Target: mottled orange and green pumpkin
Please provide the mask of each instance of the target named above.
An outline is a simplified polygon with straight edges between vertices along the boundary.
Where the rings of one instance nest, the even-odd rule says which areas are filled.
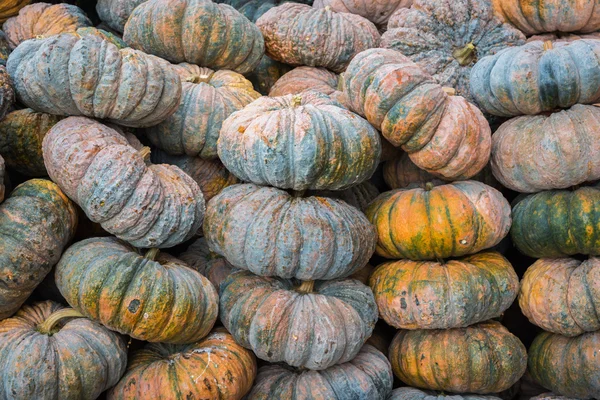
[[[218,292],[221,283],[232,273],[238,270],[223,257],[211,251],[207,242],[206,238],[202,237],[193,242],[183,253],[179,254],[178,258],[186,263],[190,267],[194,269],[209,279]]]
[[[124,27],[130,15],[136,7],[148,0],[98,0],[96,4],[96,10],[101,20],[109,27],[117,32],[121,33],[124,31]]]
[[[0,24],[5,22],[8,19],[18,14],[20,9],[30,4],[33,0],[3,0],[0,4]]]
[[[15,93],[12,85],[11,80],[6,68],[0,64],[0,120],[2,120],[8,112],[15,100]]]
[[[313,6],[316,8],[323,8],[328,7],[337,12],[350,13],[359,15],[373,22],[380,30],[385,30],[389,19],[399,8],[409,8],[412,4],[414,0],[315,0]]]

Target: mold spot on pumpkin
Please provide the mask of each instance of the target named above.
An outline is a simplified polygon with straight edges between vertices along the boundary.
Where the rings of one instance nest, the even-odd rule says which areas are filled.
[[[136,313],[138,310],[140,305],[140,301],[137,299],[135,299],[131,301],[128,306],[128,311],[132,313]]]

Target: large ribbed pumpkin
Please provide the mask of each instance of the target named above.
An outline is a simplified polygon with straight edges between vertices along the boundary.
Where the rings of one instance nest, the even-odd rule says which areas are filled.
[[[222,282],[232,273],[238,269],[233,266],[223,257],[211,251],[205,238],[203,237],[193,242],[186,250],[177,257],[186,263],[190,267],[194,269],[209,279],[218,292],[221,282]]]
[[[344,93],[351,109],[367,118],[371,124],[380,129],[384,137],[392,144],[408,152],[413,162],[421,168],[437,176],[452,180],[469,178],[478,173],[488,162],[491,148],[491,131],[488,123],[479,109],[459,96],[450,96],[425,72],[400,52],[387,49],[370,49],[355,57],[344,74]]]
[[[381,29],[385,29],[389,19],[394,12],[401,8],[409,8],[412,4],[414,0],[315,0],[313,6],[316,8],[323,8],[328,7],[337,12],[356,14],[368,19]]]
[[[8,58],[12,50],[8,42],[8,40],[5,33],[1,30],[0,31],[0,66],[5,66]]]
[[[294,370],[283,365],[270,365],[260,368],[255,385],[246,400],[261,400],[284,399],[307,400],[387,400],[392,388],[393,376],[389,362],[383,354],[371,345],[365,345],[354,359],[348,362],[334,366],[322,371]]]
[[[527,354],[525,348],[518,338],[510,333],[506,328],[495,320],[467,327],[444,330],[418,330],[414,331],[402,330],[397,333],[390,347],[389,356],[394,372],[404,383],[415,387],[457,393],[474,393],[483,394],[500,392],[509,388],[521,378],[527,368]]]
[[[122,33],[128,18],[136,7],[148,0],[98,0],[96,6],[96,10],[101,20],[112,29],[118,32]]]
[[[482,252],[477,254],[446,262],[401,260],[380,265],[373,273],[370,279],[370,284],[376,299],[380,315],[389,325],[402,329],[443,329],[464,327],[499,316],[515,301],[519,288],[519,280],[510,262],[497,252]]]
[[[108,394],[107,399],[112,400],[173,399],[212,399],[239,400],[250,390],[257,371],[256,361],[253,354],[236,343],[231,335],[220,328],[205,338],[195,343],[181,345],[173,345],[158,343],[151,343],[134,353],[127,368],[127,372],[118,384]]]
[[[0,23],[4,23],[7,19],[14,16],[18,14],[19,10],[31,3],[32,0],[3,0],[0,4]]]
[[[362,346],[371,335],[378,318],[376,305],[371,289],[356,280],[308,281],[297,284],[293,281],[279,278],[259,277],[247,271],[237,271],[228,276],[220,285],[220,317],[223,324],[241,346],[252,349],[259,358],[271,362],[284,362],[291,366],[319,370],[325,369],[333,365],[350,361],[358,354]]]
[[[219,156],[225,166],[235,175],[243,181],[299,191],[310,189],[321,190],[326,189],[341,190],[369,179],[377,167],[381,152],[381,143],[378,132],[367,121],[343,107],[339,102],[315,91],[311,91],[298,95],[288,95],[281,97],[262,97],[232,115],[223,123],[218,143]]]
[[[310,89],[327,95],[339,101],[342,105],[346,104],[341,88],[342,78],[338,75],[324,68],[308,67],[304,66],[295,68],[281,77],[273,86],[269,92],[269,96],[274,97],[282,96],[290,94],[299,94]]]
[[[525,197],[513,207],[513,224],[511,230],[511,237],[513,242],[521,252],[533,258],[563,257],[577,254],[600,255],[600,189],[589,187],[583,187],[572,191],[547,191]]]
[[[2,366],[0,370],[0,399],[65,400],[92,400],[98,398],[100,394],[117,383],[125,371],[127,360],[127,348],[125,342],[121,336],[86,318],[80,318],[80,314],[59,304],[46,301],[23,307],[14,317],[0,321],[0,362]]]
[[[65,33],[47,38],[27,41],[13,51],[6,64],[21,103],[37,111],[60,115],[82,115],[100,119],[108,119],[121,125],[140,127],[155,125],[174,113],[179,105],[181,94],[181,85],[179,77],[164,60],[129,48],[120,49],[114,44],[94,35],[82,36],[76,33]]]
[[[147,129],[146,133],[152,144],[168,153],[176,155],[186,154],[192,156],[197,156],[207,159],[217,158],[217,142],[223,121],[234,112],[239,110],[261,96],[253,88],[252,83],[236,72],[224,70],[215,71],[190,64],[181,64],[172,67],[179,74],[182,81],[182,98],[180,106],[174,114],[159,124]]]
[[[370,221],[375,225],[378,233],[378,240],[376,253],[387,258],[405,258],[415,260],[431,260],[472,254],[496,245],[508,234],[511,224],[510,205],[499,191],[482,183],[474,181],[464,181],[435,187],[429,183],[425,188],[399,189],[384,193],[374,200],[365,212]]]
[[[316,9],[304,4],[290,3],[285,3],[280,6],[272,8],[259,18],[256,23],[264,36],[267,55],[278,61],[291,65],[297,66],[302,65],[314,67],[324,67],[338,73],[343,72],[353,57],[360,52],[371,48],[378,47],[380,36],[375,25],[366,19],[358,15],[347,13],[338,13],[329,8]]]
[[[186,241],[196,234],[202,223],[205,209],[205,202],[198,184],[178,167],[165,164],[147,165],[147,148],[139,150],[131,146],[126,138],[119,132],[88,118],[71,117],[57,123],[43,139],[44,162],[50,177],[59,184],[68,196],[81,206],[90,220],[100,223],[105,230],[137,247],[170,247]]]
[[[14,314],[58,261],[63,249],[74,235],[77,223],[77,213],[74,205],[53,182],[45,180],[35,179],[26,182],[14,189],[10,196],[0,207],[0,320]]]
[[[86,316],[101,323],[108,328],[141,340],[169,343],[192,343],[207,335],[216,321],[218,297],[215,289],[209,280],[173,257],[161,253],[156,261],[156,250],[149,250],[143,257],[131,247],[112,237],[87,239],[71,246],[65,252],[57,265],[55,274],[57,287],[70,305]]]
[[[404,387],[395,389],[387,400],[502,400],[498,397],[492,396],[462,394],[458,395],[454,394],[443,394],[433,391],[424,390],[408,387]]]
[[[228,5],[216,4],[209,0],[150,0],[139,5],[132,13],[124,28],[124,40],[132,47],[176,63],[186,62],[214,69],[228,69],[243,74],[251,72],[259,63],[264,53],[264,41],[258,28],[236,10]]]
[[[600,397],[600,374],[598,370],[600,354],[600,332],[588,333],[571,338],[547,332],[543,332],[536,337],[529,349],[528,356],[528,370],[534,380],[546,388],[551,390],[555,393],[578,399],[595,399]]]
[[[340,200],[317,196],[295,197],[285,191],[269,187],[262,187],[251,184],[241,184],[228,187],[209,202],[204,227],[204,233],[212,250],[226,257],[229,262],[235,266],[262,276],[276,276],[306,280],[322,279],[327,280],[348,276],[366,265],[375,248],[376,232],[362,212]]]
[[[15,94],[14,90],[12,86],[10,77],[5,67],[0,65],[0,120],[2,120],[8,112],[13,103],[15,99]]]

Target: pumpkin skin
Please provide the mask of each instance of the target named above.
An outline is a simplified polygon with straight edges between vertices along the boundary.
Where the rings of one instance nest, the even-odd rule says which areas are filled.
[[[546,393],[541,395],[537,396],[531,398],[531,400],[579,400],[569,397],[568,397],[552,394],[554,393]]]
[[[345,13],[357,14],[371,21],[380,29],[385,29],[389,19],[394,12],[401,8],[409,8],[412,4],[414,0],[374,0],[315,0],[313,7],[320,8],[330,7],[333,11]]]
[[[324,67],[337,73],[343,72],[352,58],[359,52],[379,46],[380,36],[374,24],[359,15],[335,12],[327,8],[317,9],[304,4],[290,3],[285,3],[277,7],[272,8],[260,17],[256,22],[264,37],[265,42],[266,54],[276,60],[294,66],[303,65],[313,67]]]
[[[370,285],[378,305],[380,316],[390,325],[400,329],[444,329],[464,327],[500,316],[514,301],[519,290],[519,279],[512,266],[501,254],[494,252],[482,252],[477,254],[445,262],[422,262],[403,260],[382,264],[374,271],[370,279]]]
[[[8,58],[12,50],[8,44],[8,40],[5,33],[1,30],[0,31],[0,66],[5,66]]]
[[[436,392],[407,387],[403,387],[394,390],[388,399],[389,400],[502,400],[498,397],[493,396],[471,395],[465,394],[457,395],[447,394],[449,395],[435,393]]]
[[[139,5],[132,13],[125,26],[123,38],[131,47],[176,63],[185,62],[214,69],[229,69],[244,75],[251,72],[259,63],[264,53],[264,41],[257,27],[231,6],[220,4],[216,4],[209,0],[150,0]],[[210,40],[198,41],[198,37],[211,38]]]
[[[269,365],[260,368],[255,385],[246,400],[292,399],[300,400],[386,400],[392,388],[393,376],[389,362],[384,355],[373,346],[365,345],[354,359],[343,364],[335,365],[323,371],[297,371],[278,365]]]
[[[15,93],[11,83],[11,80],[6,68],[4,66],[0,66],[0,121],[4,118],[13,104],[15,100]]]
[[[249,74],[247,76],[257,91],[264,95],[268,95],[275,83],[285,74],[293,69],[291,66],[279,62],[272,59],[266,55],[263,55],[260,62],[256,68]]]
[[[343,191],[321,191],[309,192],[309,194],[342,200],[348,204],[364,212],[372,201],[380,194],[377,188],[370,181],[366,181]]]
[[[15,188],[8,199],[0,207],[0,225],[2,233],[0,237],[0,264],[2,273],[0,275],[0,320],[8,317],[15,313],[58,261],[63,249],[74,235],[77,224],[77,213],[74,205],[55,184],[47,180],[33,179]]]
[[[190,245],[185,252],[181,253],[178,258],[186,263],[190,267],[209,279],[213,285],[218,291],[220,284],[232,273],[239,270],[233,266],[223,257],[211,251],[205,238],[199,238]]]
[[[153,145],[171,154],[178,155],[184,154],[209,159],[217,159],[217,142],[223,121],[234,112],[239,110],[261,96],[253,88],[252,83],[236,72],[223,70],[215,71],[189,64],[181,64],[173,67],[180,76],[182,82],[182,98],[180,106],[174,114],[159,124],[146,129],[146,135]]]
[[[0,24],[5,22],[8,19],[18,14],[19,10],[31,3],[31,0],[4,0],[0,5]]]
[[[311,90],[300,95],[289,95],[274,98],[262,97],[227,118],[223,124],[218,143],[218,154],[224,165],[242,181],[300,191],[308,189],[319,190],[342,190],[369,179],[377,167],[381,153],[381,143],[378,132],[365,120],[344,108],[341,104],[325,95]]]
[[[391,144],[406,151],[417,166],[437,176],[450,180],[465,180],[477,174],[488,163],[491,146],[491,130],[482,113],[473,105],[460,96],[450,96],[426,73],[406,57],[397,51],[386,49],[372,49],[361,53],[354,58],[344,74],[344,93],[351,110],[365,117],[373,126],[377,127]]]
[[[275,276],[308,280],[320,279],[327,280],[348,276],[366,265],[375,248],[376,238],[375,230],[361,211],[339,200],[314,196],[304,198],[292,196],[286,192],[275,188],[258,186],[251,184],[240,184],[226,188],[209,202],[203,231],[210,247],[214,252],[223,256],[234,266],[262,276]]]
[[[116,45],[119,49],[123,49],[127,47],[126,43],[117,35],[108,31],[102,29],[98,29],[94,27],[84,27],[76,30],[76,33],[81,36],[96,36],[102,39],[102,40],[106,40]]]
[[[125,25],[134,8],[148,0],[98,0],[96,6],[96,10],[101,20],[112,29],[120,33],[123,33]]]
[[[55,274],[57,287],[71,306],[89,318],[98,321],[110,329],[140,340],[180,344],[193,343],[207,335],[215,323],[218,310],[218,296],[210,281],[175,258],[164,254],[154,261],[151,255],[141,256],[131,247],[112,237],[86,239],[73,245],[66,250],[56,268]]]
[[[600,224],[600,213],[597,209],[600,204],[600,190],[592,187],[583,187],[573,191],[547,191],[528,196],[523,199],[513,207],[513,224],[511,230],[511,240],[522,253],[535,258],[547,258],[571,256],[576,254],[593,255],[600,255],[600,233],[597,228]]]
[[[376,304],[370,289],[356,280],[344,280],[305,282],[298,288],[292,281],[279,278],[259,277],[247,271],[238,271],[229,275],[220,285],[220,317],[223,324],[239,344],[254,351],[258,358],[271,362],[284,362],[293,367],[302,367],[314,370],[320,370],[352,360],[366,341],[371,335],[378,318]],[[305,290],[306,283],[310,288]]]
[[[347,108],[346,102],[342,91],[340,91],[342,78],[338,75],[324,68],[306,67],[297,67],[284,75],[274,84],[269,93],[269,97],[275,97],[284,96],[290,94],[300,94],[308,90],[313,90],[327,95],[338,101]]]
[[[240,400],[250,389],[257,372],[256,360],[252,352],[243,348],[234,341],[232,336],[223,330],[217,330],[196,343],[181,345],[173,345],[158,343],[151,343],[134,353],[128,367],[128,371],[119,383],[108,393],[108,400],[116,400],[153,398],[174,399],[221,399]]]
[[[600,345],[600,332],[587,333],[571,338],[547,332],[543,332],[536,337],[529,349],[528,358],[528,370],[534,380],[553,392],[568,397],[579,399],[590,399],[600,397],[600,375],[598,371],[598,354],[597,350]]]
[[[47,134],[43,141],[44,162],[50,177],[81,207],[92,222],[98,222],[108,232],[138,247],[171,247],[187,240],[194,236],[202,224],[205,208],[205,202],[198,184],[178,167],[163,164],[157,165],[147,165],[144,156],[144,149],[137,151],[122,134],[91,119],[79,117],[71,117],[57,123]]]
[[[501,392],[509,388],[517,382],[525,372],[527,364],[527,354],[525,348],[518,338],[510,333],[506,328],[496,321],[489,321],[468,327],[443,330],[402,330],[397,333],[390,346],[389,356],[394,372],[402,381],[411,386],[454,393],[467,393],[484,394]]]
[[[386,258],[418,260],[433,260],[472,254],[496,245],[508,234],[511,224],[511,210],[509,204],[499,191],[482,183],[474,181],[465,181],[433,187],[394,190],[381,195],[370,204],[365,213],[367,217],[376,227],[378,234],[376,253]]]
[[[46,301],[23,307],[14,317],[0,321],[0,361],[4,367],[0,370],[0,381],[3,383],[0,390],[1,399],[71,400],[87,399],[92,400],[98,398],[102,392],[116,384],[125,371],[127,360],[127,345],[121,336],[86,318],[62,319],[47,333],[42,329],[44,322],[57,312],[67,312],[62,305],[50,301]],[[42,362],[43,368],[39,368]]]

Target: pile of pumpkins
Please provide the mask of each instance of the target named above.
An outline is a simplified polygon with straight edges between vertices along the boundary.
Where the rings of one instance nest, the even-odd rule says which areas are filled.
[[[4,0],[0,9],[0,250],[0,399],[188,399],[267,400],[600,399],[600,219],[600,89],[600,0],[463,0],[111,0],[56,2]]]

